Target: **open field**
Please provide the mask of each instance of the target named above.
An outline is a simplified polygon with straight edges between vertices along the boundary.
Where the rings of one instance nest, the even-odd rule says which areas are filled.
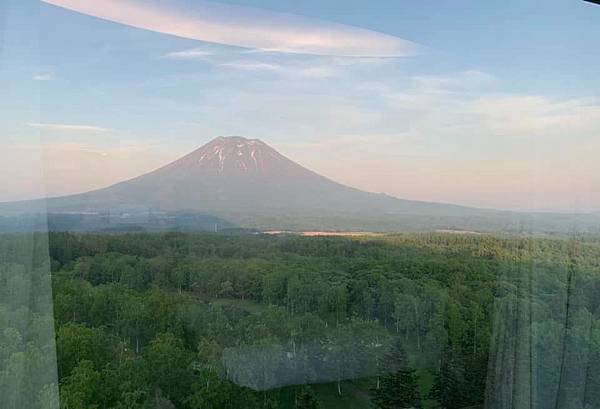
[[[355,231],[295,231],[273,230],[261,232],[264,234],[271,235],[295,235],[307,237],[358,237],[362,236],[371,237],[381,236],[386,233],[369,232]]]

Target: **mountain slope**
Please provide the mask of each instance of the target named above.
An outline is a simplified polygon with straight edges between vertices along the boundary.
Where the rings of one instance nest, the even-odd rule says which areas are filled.
[[[219,137],[191,153],[157,170],[107,188],[87,193],[48,200],[48,210],[52,212],[65,211],[117,211],[129,208],[137,208],[153,211],[202,211],[212,213],[222,213],[259,214],[267,212],[285,213],[344,212],[356,213],[375,212],[401,212],[422,213],[438,209],[450,213],[459,213],[468,209],[462,207],[400,200],[384,195],[373,194],[345,186],[319,175],[290,160],[259,140],[251,140],[239,137]]]

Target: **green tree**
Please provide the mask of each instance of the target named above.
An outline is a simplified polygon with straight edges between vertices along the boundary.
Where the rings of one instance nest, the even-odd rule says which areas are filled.
[[[376,408],[385,409],[394,409],[415,408],[420,406],[420,399],[418,391],[418,382],[415,370],[409,367],[407,356],[401,343],[398,339],[392,346],[389,352],[383,358],[385,364],[382,366],[387,373],[382,376],[378,387],[372,391],[372,402]]]
[[[149,345],[145,347],[143,353],[147,374],[147,378],[150,382],[157,398],[162,394],[167,398],[175,402],[179,402],[183,401],[190,388],[193,381],[193,374],[191,366],[193,356],[191,352],[185,349],[182,340],[170,333],[163,333],[157,335],[155,339],[151,341]]]
[[[69,376],[72,370],[77,366],[80,361],[85,360],[92,361],[97,369],[111,360],[115,351],[115,338],[107,335],[102,329],[94,328],[89,328],[80,324],[68,324],[59,328],[57,335],[57,345],[58,367],[59,379]]]
[[[99,403],[101,399],[101,392],[100,388],[101,380],[101,374],[94,369],[94,363],[88,360],[81,360],[73,370],[71,374],[64,381],[61,388],[61,407],[65,409],[94,409],[100,407]]]
[[[443,409],[457,409],[465,406],[464,377],[463,368],[455,360],[444,357],[441,367],[436,376],[430,393],[430,397],[438,402]]]
[[[213,371],[205,368],[199,371],[198,376],[200,380],[194,384],[193,391],[186,399],[184,403],[186,408],[201,409],[263,409],[264,407],[259,404],[258,393],[246,388],[240,387],[227,380],[224,380]]]
[[[321,407],[316,395],[313,390],[310,386],[305,386],[300,389],[296,397],[295,409],[318,409]]]

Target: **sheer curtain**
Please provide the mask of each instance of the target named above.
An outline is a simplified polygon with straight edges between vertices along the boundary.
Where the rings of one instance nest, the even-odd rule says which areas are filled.
[[[0,235],[0,409],[14,409],[35,408],[54,409],[59,407],[52,296],[48,250],[48,237],[44,222],[38,218],[27,225],[15,226],[14,232]],[[37,14],[27,16],[31,24],[25,27],[14,22],[23,20],[15,17],[22,13],[29,13],[38,7],[34,0],[5,0],[0,3],[0,81],[3,97],[3,113],[0,120],[12,131],[10,135],[3,135],[2,160],[10,162],[10,153],[14,146],[27,144],[29,154],[27,172],[17,169],[13,174],[2,174],[0,189],[9,187],[13,184],[28,183],[33,195],[44,196],[39,140],[36,134],[23,135],[28,132],[27,122],[35,123],[39,114],[39,88],[34,78],[37,68]],[[23,83],[11,83],[3,73],[10,67],[19,66],[23,76]]]

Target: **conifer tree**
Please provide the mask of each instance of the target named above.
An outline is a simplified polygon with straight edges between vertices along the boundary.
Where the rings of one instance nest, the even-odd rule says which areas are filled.
[[[417,376],[414,369],[410,368],[405,351],[399,338],[393,345],[389,353],[384,356],[382,364],[383,374],[380,379],[379,387],[372,390],[372,401],[375,408],[382,409],[403,409],[416,408],[420,406],[420,400],[418,390]]]
[[[445,356],[440,369],[436,375],[432,389],[430,393],[430,397],[438,402],[442,409],[451,409],[464,407],[465,400],[464,385],[464,376],[462,366],[448,356]]]

